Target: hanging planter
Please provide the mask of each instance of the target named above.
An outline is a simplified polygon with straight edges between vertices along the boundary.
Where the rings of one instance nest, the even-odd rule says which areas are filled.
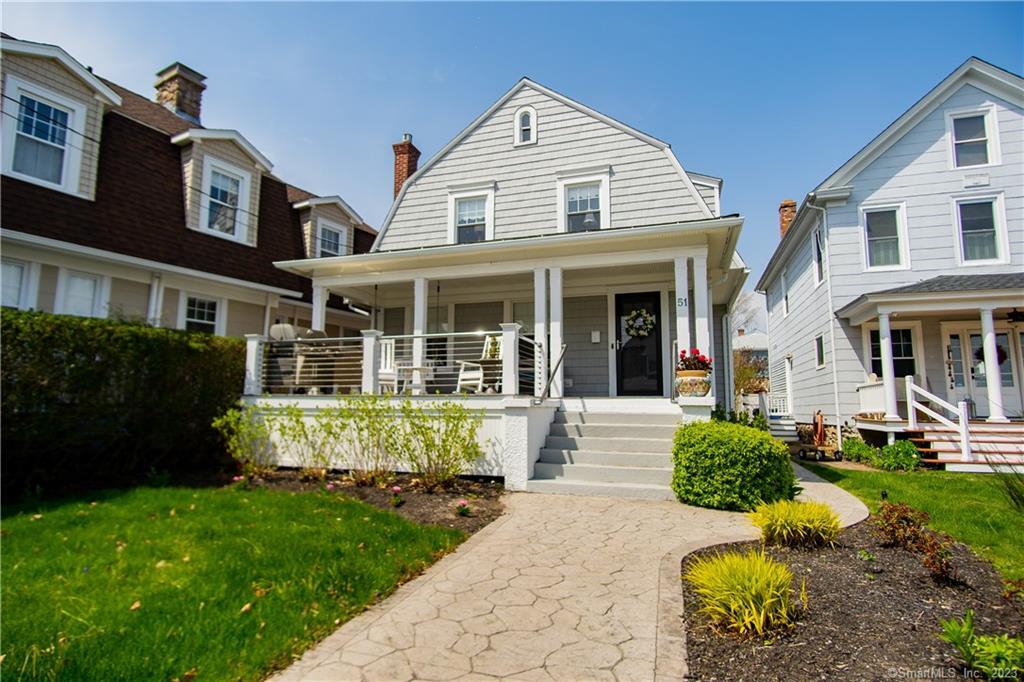
[[[655,325],[655,320],[654,316],[644,309],[640,308],[633,311],[628,315],[625,321],[625,331],[630,337],[639,338],[647,337],[653,330]]]

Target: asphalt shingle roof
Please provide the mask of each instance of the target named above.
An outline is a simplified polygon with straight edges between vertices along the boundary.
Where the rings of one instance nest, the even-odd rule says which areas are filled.
[[[995,290],[1024,288],[1024,273],[998,273],[996,274],[961,275],[942,275],[915,283],[881,291],[872,294],[893,294],[936,293],[983,290]]]

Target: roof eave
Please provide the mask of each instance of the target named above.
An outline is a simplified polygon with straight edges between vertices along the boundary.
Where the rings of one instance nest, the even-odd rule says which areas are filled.
[[[72,57],[59,46],[20,40],[13,38],[0,38],[0,51],[54,59],[60,62],[81,80],[90,86],[103,101],[109,105],[118,106],[122,105],[122,99],[115,91],[105,84],[86,67]]]

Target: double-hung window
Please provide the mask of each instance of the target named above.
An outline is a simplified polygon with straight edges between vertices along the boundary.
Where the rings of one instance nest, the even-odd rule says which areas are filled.
[[[579,232],[597,230],[601,228],[600,183],[589,183],[584,185],[570,186],[566,189],[566,218],[567,232]]]
[[[890,332],[895,377],[899,378],[916,374],[916,364],[914,354],[912,329],[907,328],[893,328]],[[882,367],[880,334],[878,329],[872,329],[870,335],[871,369],[876,376],[882,377]]]
[[[456,199],[456,243],[467,243],[480,242],[486,240],[487,196]]]
[[[215,169],[211,174],[211,179],[209,188],[208,225],[209,229],[234,236],[238,227],[238,214],[241,179]]]
[[[996,202],[992,199],[958,201],[956,205],[959,230],[959,237],[963,262],[999,260],[1000,256],[1000,247],[996,219]]]
[[[218,301],[214,299],[209,299],[192,296],[187,296],[184,320],[184,329],[191,331],[199,331],[214,334],[217,330]]]
[[[822,368],[825,366],[825,354],[824,339],[823,335],[819,335],[814,338],[815,348],[816,368]]]
[[[898,207],[891,208],[864,210],[864,232],[866,252],[866,263],[869,268],[898,268],[906,265],[903,261],[903,246],[901,242],[901,212]]]
[[[513,135],[513,146],[530,145],[537,142],[537,111],[531,106],[527,105],[519,108],[515,111],[513,119],[514,132]]]
[[[780,280],[780,298],[782,303],[783,313],[783,317],[788,316],[790,311],[789,306],[787,273],[785,270],[781,273]]]
[[[0,285],[0,295],[2,295],[2,307],[21,308],[24,302],[28,269],[27,264],[23,262],[2,260],[2,285]]]
[[[105,317],[107,300],[109,296],[109,278],[90,273],[67,270],[61,268],[58,273],[58,288],[54,307],[56,313],[88,317]]]
[[[346,237],[347,231],[343,226],[326,221],[322,219],[318,219],[317,224],[317,244],[316,257],[328,257],[346,255],[347,251]]]
[[[249,209],[249,200],[252,177],[250,172],[207,155],[202,158],[203,167],[200,206],[200,229],[220,237],[242,242],[248,241]]]
[[[12,168],[15,172],[58,185],[62,184],[64,176],[65,155],[68,145],[69,124],[72,112],[56,105],[22,94],[19,101],[19,112]]]
[[[820,284],[824,279],[824,263],[822,237],[820,229],[814,231],[812,238],[813,242],[812,246],[813,250],[815,283]]]
[[[954,164],[956,168],[984,165],[988,164],[990,160],[988,135],[986,128],[986,117],[984,113],[954,117],[952,121],[953,145],[953,154]]]

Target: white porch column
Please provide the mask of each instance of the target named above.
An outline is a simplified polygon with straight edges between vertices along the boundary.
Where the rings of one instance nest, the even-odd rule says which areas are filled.
[[[311,326],[313,330],[324,331],[326,322],[326,307],[329,293],[326,287],[314,285],[312,288],[312,317]]]
[[[897,402],[896,383],[893,359],[889,313],[879,313],[879,339],[881,352],[882,374],[885,402],[885,411],[884,420],[899,420]]]
[[[519,333],[521,326],[518,322],[501,323],[502,339],[502,395],[517,396],[519,392]]]
[[[361,393],[365,395],[376,395],[379,391],[379,361],[380,345],[379,340],[382,335],[382,331],[372,330],[361,330],[363,341]]]
[[[689,351],[692,346],[690,341],[689,324],[688,277],[688,259],[684,256],[674,258],[675,300],[675,316],[677,349]]]
[[[412,361],[414,367],[423,367],[426,356],[426,339],[422,336],[427,330],[428,295],[427,291],[428,279],[421,277],[414,279],[413,326]],[[421,370],[414,370],[413,383],[413,394],[419,394],[423,393],[424,383]]]
[[[246,353],[244,387],[243,396],[257,396],[262,394],[262,345],[264,337],[258,334],[246,334]]]
[[[547,336],[547,269],[538,267],[534,272],[534,339],[540,346],[537,352],[535,378],[535,396],[539,397],[542,394],[547,377],[547,354],[549,346]]]
[[[983,352],[985,367],[985,376],[989,409],[988,422],[1007,422],[1002,403],[1002,391],[1000,365],[998,358],[997,342],[992,308],[987,307],[980,310],[982,327],[983,343]]]
[[[164,286],[161,275],[157,273],[152,273],[147,310],[147,317],[149,324],[155,327],[162,326],[163,303],[164,297]]]
[[[550,276],[550,289],[549,364],[553,371],[551,385],[550,396],[560,398],[564,396],[563,390],[564,362],[555,369],[555,364],[558,360],[563,340],[562,313],[563,309],[562,286],[562,268],[551,268],[549,272]]]
[[[712,321],[709,306],[709,295],[707,275],[707,262],[706,255],[698,255],[693,258],[694,304],[696,347],[705,355],[712,356],[711,350],[711,327]]]

